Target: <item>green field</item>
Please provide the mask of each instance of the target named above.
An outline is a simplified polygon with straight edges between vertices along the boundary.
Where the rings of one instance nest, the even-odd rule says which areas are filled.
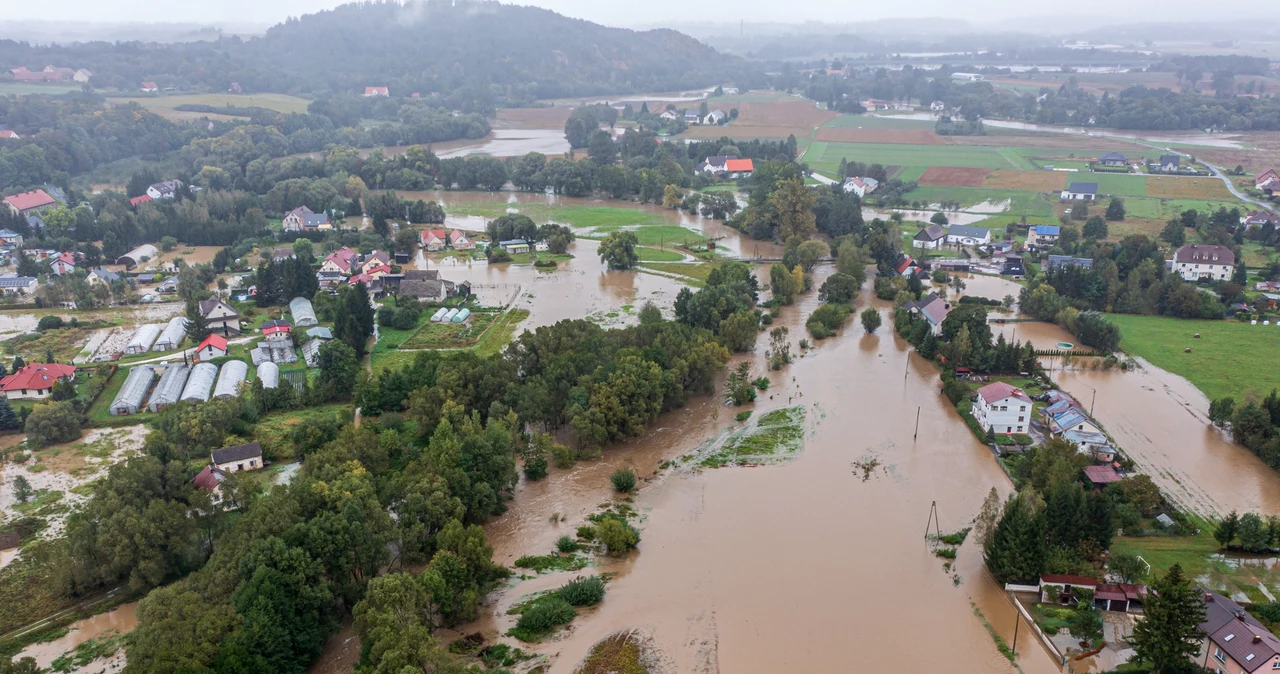
[[[552,222],[564,224],[583,229],[645,225],[662,225],[667,221],[659,215],[632,208],[605,206],[532,204],[519,204],[516,208],[519,214],[525,215],[539,223]],[[455,215],[466,215],[496,218],[506,214],[512,205],[503,201],[498,202],[455,204],[445,206],[448,214]]]
[[[642,246],[636,249],[639,260],[649,262],[680,262],[686,258],[683,254],[675,251]]]
[[[998,203],[1006,200],[1010,202],[1008,209],[998,216],[1002,218],[1012,217],[1016,219],[1024,215],[1030,218],[1053,219],[1053,204],[1035,192],[1018,190],[939,186],[921,186],[906,194],[906,198],[911,201],[926,201],[933,203],[944,201],[959,201],[962,209],[987,201]]]
[[[246,95],[220,93],[216,94],[199,94],[159,96],[112,97],[108,100],[114,104],[122,104],[128,102],[136,102],[143,107],[153,111],[170,110],[179,105],[190,104],[220,107],[232,106],[239,107],[260,107],[287,113],[306,113],[310,100],[288,95],[269,93]]]
[[[1141,357],[1156,366],[1184,377],[1211,399],[1230,396],[1240,400],[1248,394],[1263,395],[1280,386],[1280,367],[1259,366],[1259,357],[1266,359],[1280,350],[1280,325],[1264,326],[1232,321],[1185,320],[1165,317],[1112,314],[1107,317],[1120,328],[1122,335],[1121,347],[1125,352]],[[1184,353],[1185,348],[1192,348],[1192,353]]]
[[[942,166],[1015,169],[1032,169],[1026,160],[1010,152],[1016,159],[1001,153],[1002,148],[978,146],[925,145],[826,142],[812,142],[802,161],[819,168],[837,168],[842,158],[865,163],[900,166]]]
[[[9,82],[2,82],[0,86],[0,95],[19,95],[42,94],[57,95],[81,90],[82,85],[78,83],[74,84],[44,84]]]
[[[1073,176],[1069,182],[1097,182],[1099,194],[1111,196],[1131,197],[1139,197],[1146,196],[1146,178],[1140,175],[1109,173],[1091,173],[1078,177]]]

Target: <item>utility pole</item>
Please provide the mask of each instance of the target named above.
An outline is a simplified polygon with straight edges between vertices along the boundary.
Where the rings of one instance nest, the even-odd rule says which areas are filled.
[[[940,537],[940,526],[938,523],[936,500],[931,502],[931,508],[927,522],[925,536],[926,540],[932,527]]]
[[[1017,652],[1016,650],[1018,634],[1021,621],[1021,616],[1016,607],[1016,599],[1015,601],[1015,632],[1011,651],[1016,656]]]
[[[1094,407],[1094,403],[1096,400],[1096,389],[1092,389],[1091,405],[1090,410],[1090,416],[1093,416]]]
[[[918,430],[921,408],[921,406],[917,406],[917,414],[915,426],[915,431],[913,435],[913,441],[918,438]]]

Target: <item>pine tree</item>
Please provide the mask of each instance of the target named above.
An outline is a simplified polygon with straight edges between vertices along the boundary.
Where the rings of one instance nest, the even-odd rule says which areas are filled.
[[[8,400],[4,398],[0,398],[0,430],[7,431],[13,431],[22,429],[22,422],[14,411]]]
[[[1046,554],[1044,517],[1028,502],[1029,496],[1021,494],[1013,497],[1007,502],[1002,516],[984,552],[984,557],[988,568],[1000,583],[1034,583],[1043,570]]]
[[[187,319],[186,334],[194,344],[198,344],[211,334],[212,331],[209,326],[209,321],[200,310],[198,302],[191,301],[187,303],[185,315]]]
[[[1085,535],[1097,542],[1100,548],[1104,550],[1109,548],[1116,529],[1115,520],[1115,507],[1111,500],[1100,491],[1094,490],[1088,493],[1086,507],[1089,532]]]
[[[1185,672],[1191,659],[1198,655],[1203,637],[1198,627],[1205,617],[1205,605],[1200,593],[1183,574],[1180,565],[1174,564],[1163,577],[1155,582],[1144,606],[1144,619],[1136,623],[1131,640],[1138,661],[1150,664],[1154,672]]]
[[[936,354],[938,345],[937,340],[932,331],[929,330],[918,348],[920,355],[928,360],[932,360]]]
[[[1046,491],[1044,513],[1049,544],[1057,547],[1075,549],[1085,531],[1086,517],[1084,506],[1084,494],[1081,485],[1077,482],[1059,481],[1049,485]]]

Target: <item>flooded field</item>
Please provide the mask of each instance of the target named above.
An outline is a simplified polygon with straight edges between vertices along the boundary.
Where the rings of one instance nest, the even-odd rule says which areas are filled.
[[[112,633],[123,634],[133,630],[137,624],[136,610],[138,602],[130,602],[114,609],[77,622],[70,626],[67,634],[51,641],[30,645],[15,658],[33,657],[41,668],[48,668],[53,660],[64,653],[73,650],[79,645],[91,639],[102,637]],[[99,659],[81,671],[109,671],[119,668],[102,669],[103,661]]]
[[[537,152],[548,155],[562,155],[567,153],[570,148],[562,127],[551,129],[521,128],[495,129],[485,138],[478,140],[461,140],[433,144],[432,149],[441,159],[476,154],[486,154],[498,157],[520,156],[530,152]]]

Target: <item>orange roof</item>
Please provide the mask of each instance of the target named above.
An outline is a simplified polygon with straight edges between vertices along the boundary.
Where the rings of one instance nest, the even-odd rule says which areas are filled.
[[[20,211],[46,206],[53,204],[56,201],[42,189],[39,189],[6,197],[3,200],[8,203],[14,208]]]
[[[49,364],[33,363],[21,368],[13,374],[0,378],[0,390],[6,391],[17,390],[42,390],[51,389],[58,379],[66,377],[73,377],[76,370],[75,366],[53,363]]]
[[[753,171],[753,160],[749,159],[727,159],[725,166],[725,170],[731,172]]]
[[[148,195],[144,194],[137,197],[131,198],[129,203],[133,206],[136,206],[142,203],[152,202],[152,198]]]
[[[220,335],[214,334],[210,334],[197,348],[197,353],[208,346],[212,346],[225,352],[227,349],[228,344],[226,338]]]

